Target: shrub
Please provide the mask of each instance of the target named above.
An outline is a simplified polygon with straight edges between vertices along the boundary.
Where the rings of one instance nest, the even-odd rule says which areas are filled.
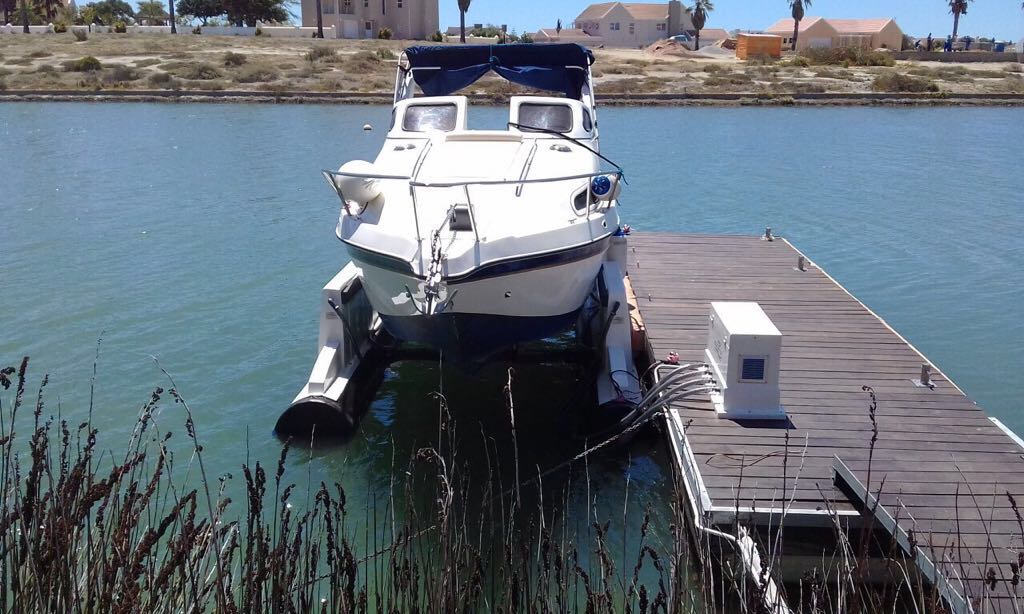
[[[225,66],[230,67],[235,67],[243,65],[247,62],[247,57],[243,54],[227,51],[224,55],[223,61]]]
[[[389,49],[378,49],[376,54],[380,59],[385,60],[393,60],[398,59],[394,52]]]
[[[88,39],[88,35],[86,30],[82,29],[73,29],[72,33],[77,42],[83,42]]]
[[[1011,73],[1020,73],[1024,72],[1024,65],[1017,63],[1013,63],[1005,66],[1004,71]]]
[[[122,21],[116,21],[113,25],[113,29],[115,33],[127,33],[127,24]]]
[[[142,76],[136,69],[122,65],[112,65],[106,72],[103,77],[104,82],[111,84],[121,83],[138,80]]]
[[[928,92],[938,92],[939,88],[934,82],[928,79],[915,77],[910,75],[906,75],[893,71],[877,76],[872,85],[873,90],[881,92],[909,92],[913,93]]]
[[[263,31],[260,27],[257,27],[255,31],[255,36],[263,36],[265,35]]]
[[[324,46],[314,46],[309,52],[305,54],[305,59],[312,62],[334,57],[336,53],[334,49]]]
[[[277,72],[271,68],[265,66],[253,65],[243,70],[235,77],[235,81],[239,83],[251,83],[272,81],[278,78]]]
[[[811,64],[818,65],[841,65],[845,67],[854,66],[884,66],[891,67],[895,65],[895,60],[890,53],[871,50],[858,47],[839,47],[835,48],[807,48],[799,54]]]
[[[393,34],[391,29],[386,27],[382,27],[378,32],[377,37],[379,39],[385,40],[389,40],[392,38]]]
[[[160,71],[150,75],[148,78],[148,82],[152,85],[161,86],[165,86],[169,84],[174,80],[170,73]]]
[[[177,73],[182,78],[193,80],[210,80],[222,77],[224,74],[220,69],[210,64],[203,62],[187,65],[184,69]]]
[[[431,34],[430,40],[433,42],[443,42],[444,40],[444,36],[440,31],[436,31],[432,36]]]
[[[709,64],[702,67],[703,72],[709,73],[713,74],[722,72],[726,70],[726,67],[720,64]]]
[[[64,63],[63,65],[66,71],[77,72],[94,72],[102,69],[102,64],[98,59],[92,56],[85,56],[77,60],[70,60]]]
[[[529,34],[523,34],[520,40],[521,43],[528,44],[532,44],[534,41],[531,35]]]
[[[806,57],[797,55],[799,56],[794,56],[788,59],[786,63],[787,65],[797,67],[801,67],[805,68],[810,66],[810,61]]]
[[[54,33],[65,33],[68,31],[68,27],[66,23],[61,21],[57,21],[59,22],[54,23]]]
[[[38,66],[34,72],[40,74],[53,74],[57,72],[57,70],[54,66],[47,64],[43,64]]]
[[[197,26],[192,29],[192,34],[197,35],[201,35],[202,33],[201,26]]]

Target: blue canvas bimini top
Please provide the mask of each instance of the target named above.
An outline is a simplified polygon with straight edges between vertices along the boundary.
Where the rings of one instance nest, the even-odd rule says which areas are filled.
[[[427,96],[449,95],[475,82],[492,70],[513,83],[544,90],[560,92],[573,99],[580,99],[588,68],[595,61],[591,51],[575,43],[565,44],[521,44],[503,45],[415,46],[405,50],[416,83]]]

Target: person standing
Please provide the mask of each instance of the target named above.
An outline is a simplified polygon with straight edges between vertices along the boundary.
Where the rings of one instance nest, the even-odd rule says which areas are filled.
[[[927,40],[926,51],[929,51],[928,52],[932,51],[933,39],[933,38],[931,31],[928,35]]]

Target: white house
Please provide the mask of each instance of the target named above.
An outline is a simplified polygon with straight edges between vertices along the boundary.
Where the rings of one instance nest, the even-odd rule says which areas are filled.
[[[649,45],[659,40],[690,31],[693,27],[689,12],[679,0],[671,0],[666,3],[636,3],[608,2],[590,5],[576,17],[572,30],[578,30],[595,39],[599,37],[606,46],[627,47],[637,47]]]
[[[394,39],[427,39],[439,30],[438,0],[321,0],[323,26],[328,27],[334,25],[339,38],[376,38],[382,28],[389,28]],[[315,27],[317,23],[316,0],[301,0],[302,26]]]

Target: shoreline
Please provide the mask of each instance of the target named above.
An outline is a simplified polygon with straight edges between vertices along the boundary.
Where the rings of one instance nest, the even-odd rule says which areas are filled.
[[[601,106],[1024,106],[1024,93],[879,93],[861,92],[793,93],[731,92],[727,93],[680,93],[598,94],[597,101]],[[309,104],[392,104],[393,95],[389,92],[342,92],[294,91],[270,92],[243,90],[198,91],[194,90],[2,90],[0,94],[0,102],[151,102],[206,103]],[[506,104],[509,96],[490,94],[468,94],[469,101],[478,104]]]

